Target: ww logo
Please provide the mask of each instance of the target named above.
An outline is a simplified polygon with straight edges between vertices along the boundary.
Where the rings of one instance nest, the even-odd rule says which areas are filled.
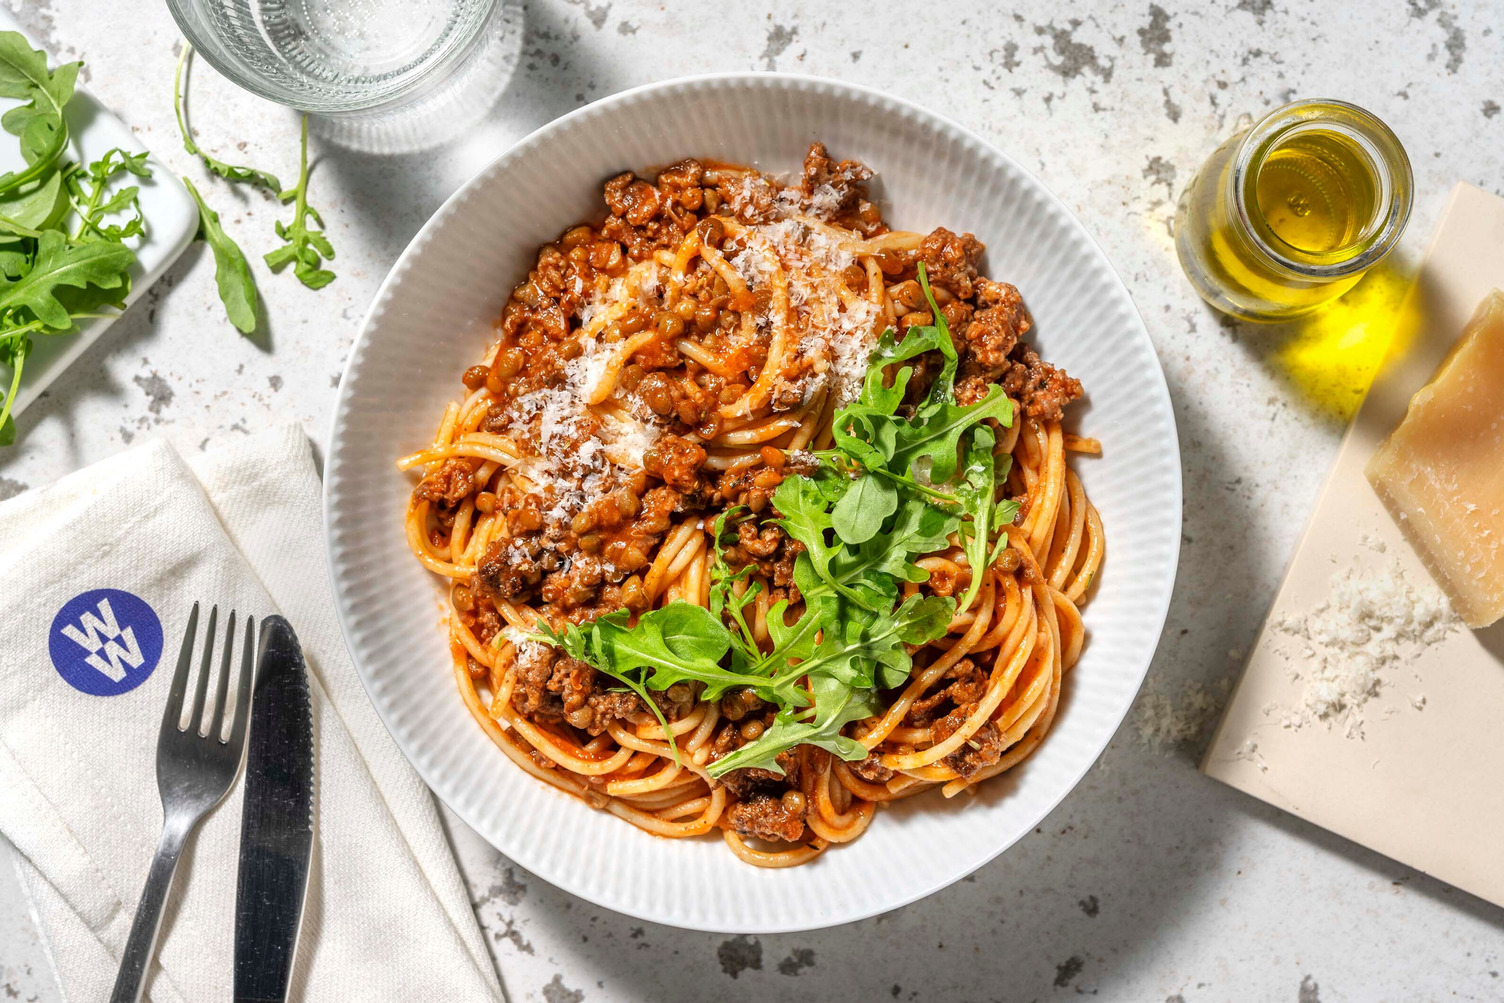
[[[116,696],[135,688],[151,674],[160,658],[164,637],[159,619],[148,603],[130,593],[114,589],[95,589],[76,596],[58,611],[50,631],[49,650],[54,667],[68,684],[89,695]]]
[[[71,624],[65,625],[61,632],[88,651],[85,662],[118,683],[127,675],[121,662],[133,668],[139,667],[144,659],[132,627],[120,628],[109,601],[106,597],[98,602],[98,618],[91,612],[84,612],[81,621],[82,630]],[[117,644],[115,638],[120,638],[126,647]],[[100,657],[101,647],[105,657]]]

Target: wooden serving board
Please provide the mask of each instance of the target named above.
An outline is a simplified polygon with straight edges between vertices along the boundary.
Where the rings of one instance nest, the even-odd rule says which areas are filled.
[[[1504,741],[1504,620],[1476,633],[1460,626],[1434,645],[1407,648],[1407,663],[1386,673],[1389,683],[1363,707],[1362,737],[1349,736],[1341,723],[1284,727],[1281,708],[1300,708],[1305,694],[1299,643],[1273,626],[1309,614],[1330,597],[1333,573],[1352,567],[1365,575],[1387,572],[1399,561],[1412,584],[1430,585],[1430,577],[1364,477],[1364,466],[1382,440],[1402,419],[1410,396],[1427,382],[1487,292],[1504,286],[1504,200],[1471,185],[1458,184],[1400,316],[1412,318],[1415,336],[1398,338],[1348,431],[1328,480],[1200,768],[1212,777],[1490,901],[1504,906]]]

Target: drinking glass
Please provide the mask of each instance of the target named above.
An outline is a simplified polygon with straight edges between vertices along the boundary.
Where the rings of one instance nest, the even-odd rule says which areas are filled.
[[[270,100],[322,117],[325,133],[367,148],[408,149],[425,146],[437,124],[455,131],[488,110],[514,68],[520,35],[520,12],[516,5],[498,0],[167,0],[169,9],[189,42],[225,77],[245,89]],[[436,104],[465,115],[435,115]]]

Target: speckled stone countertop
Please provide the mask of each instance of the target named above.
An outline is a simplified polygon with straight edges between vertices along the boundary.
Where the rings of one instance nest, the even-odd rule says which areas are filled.
[[[1409,0],[1355,3],[1243,0],[1068,4],[824,4],[528,0],[517,69],[497,107],[461,141],[428,153],[380,158],[317,143],[313,190],[339,254],[337,282],[318,294],[256,268],[271,322],[269,344],[252,344],[227,326],[215,296],[212,259],[199,243],[24,416],[22,442],[0,458],[0,497],[20,492],[157,434],[193,450],[207,438],[297,418],[322,442],[341,369],[369,297],[410,237],[450,191],[517,138],[574,107],[636,84],[715,69],[778,69],[837,77],[896,92],[975,128],[1040,176],[1084,221],[1126,280],[1156,344],[1175,403],[1185,470],[1185,526],[1178,588],[1144,695],[1099,764],[1035,833],[971,877],[921,902],[866,922],[812,934],[725,938],[645,925],[568,896],[509,863],[456,821],[453,841],[512,1000],[552,1003],[611,1000],[1047,1000],[1079,995],[1171,1003],[1234,1001],[1504,1000],[1504,912],[1200,776],[1193,766],[1270,599],[1362,386],[1368,358],[1339,348],[1335,336],[1379,319],[1401,290],[1455,180],[1504,193],[1504,4]],[[1228,323],[1202,305],[1179,272],[1170,235],[1175,200],[1201,160],[1244,119],[1298,96],[1342,97],[1375,111],[1396,130],[1413,159],[1417,192],[1412,226],[1390,269],[1355,292],[1358,306],[1313,323],[1267,328]],[[86,59],[85,84],[173,168],[203,177],[177,141],[169,97],[178,33],[161,0],[5,0],[58,57]],[[231,88],[200,64],[194,111],[209,152],[295,173],[296,116]],[[9,868],[0,866],[0,1000],[62,1000]],[[213,184],[209,195],[254,258],[269,248],[275,203]],[[1145,707],[1173,711],[1168,728]]]

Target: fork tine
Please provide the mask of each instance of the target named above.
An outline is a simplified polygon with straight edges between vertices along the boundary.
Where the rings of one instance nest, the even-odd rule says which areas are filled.
[[[221,738],[225,716],[228,691],[229,675],[232,665],[235,638],[236,612],[233,608],[228,618],[214,705],[212,711],[212,724],[206,735],[217,740]]]
[[[163,732],[170,726],[177,731],[182,714],[184,696],[186,692],[187,681],[191,665],[199,613],[199,604],[195,602],[192,608],[181,649],[177,667],[170,687],[163,718]]]
[[[206,635],[206,640],[192,710],[188,720],[188,728],[195,733],[201,733],[201,718],[206,699],[208,683],[212,668],[212,658],[215,646],[217,617],[217,604],[211,610]]]
[[[238,683],[235,711],[229,742],[233,748],[243,748],[250,714],[252,698],[252,685],[255,672],[255,635],[253,631],[254,619],[251,615],[246,617],[244,629],[245,637],[240,675]]]

